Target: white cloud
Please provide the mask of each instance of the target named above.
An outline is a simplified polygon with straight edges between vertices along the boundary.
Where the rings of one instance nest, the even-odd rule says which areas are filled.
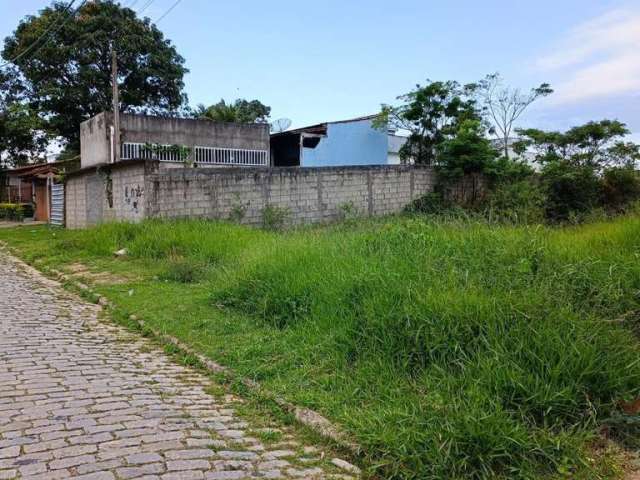
[[[552,52],[540,58],[534,63],[538,69],[555,78],[554,84],[555,94],[549,98],[550,103],[557,104],[573,103],[590,99],[622,94],[640,95],[640,9],[617,9],[575,27],[554,47]]]

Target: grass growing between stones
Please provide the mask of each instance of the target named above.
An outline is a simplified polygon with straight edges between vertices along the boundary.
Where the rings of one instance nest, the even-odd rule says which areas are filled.
[[[61,266],[79,263],[137,279],[126,284],[96,285],[96,289],[114,302],[123,315],[136,314],[152,328],[176,336],[211,358],[297,404],[316,409],[345,428],[363,446],[366,463],[382,478],[599,478],[616,475],[615,464],[606,453],[593,457],[599,431],[605,427],[611,436],[631,444],[638,439],[637,416],[623,412],[619,403],[636,399],[640,393],[640,218],[633,216],[566,229],[494,226],[473,222],[438,222],[417,218],[398,218],[282,233],[260,231],[232,225],[193,221],[108,225],[84,231],[65,231],[34,227],[0,231],[0,238],[36,266]],[[114,250],[128,248],[127,258],[112,258]]]

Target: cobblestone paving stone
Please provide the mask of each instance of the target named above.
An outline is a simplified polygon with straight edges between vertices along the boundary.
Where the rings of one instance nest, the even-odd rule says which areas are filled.
[[[235,413],[234,408],[240,400],[230,395],[213,397],[205,392],[211,381],[196,371],[177,364],[146,340],[98,318],[99,307],[80,300],[49,280],[0,251],[0,408],[0,479],[60,479],[73,477],[84,480],[140,479],[153,480],[288,478],[354,479],[353,472],[345,468],[333,470],[328,463],[319,461],[320,449],[303,445],[286,427],[277,443],[262,442],[255,437],[250,425]]]

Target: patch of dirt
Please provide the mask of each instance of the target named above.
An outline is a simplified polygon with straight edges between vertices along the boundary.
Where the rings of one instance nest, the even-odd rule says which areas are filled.
[[[600,435],[591,445],[590,451],[591,455],[590,459],[593,464],[600,467],[600,473],[607,478],[618,478],[621,480],[640,480],[640,451],[629,449],[615,441],[607,438],[607,435]]]
[[[624,480],[640,480],[640,452],[627,452],[623,468],[625,472]]]
[[[128,283],[136,279],[135,278],[114,274],[110,272],[95,272],[90,270],[86,265],[79,263],[74,263],[65,267],[65,269],[68,273],[77,278],[86,280],[96,285],[114,285]]]

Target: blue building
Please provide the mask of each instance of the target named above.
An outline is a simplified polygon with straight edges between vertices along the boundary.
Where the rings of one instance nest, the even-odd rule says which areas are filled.
[[[276,166],[289,166],[312,167],[358,165],[383,165],[400,163],[399,150],[406,138],[373,127],[373,120],[377,116],[373,115],[342,121],[328,122],[271,135],[271,165]]]

